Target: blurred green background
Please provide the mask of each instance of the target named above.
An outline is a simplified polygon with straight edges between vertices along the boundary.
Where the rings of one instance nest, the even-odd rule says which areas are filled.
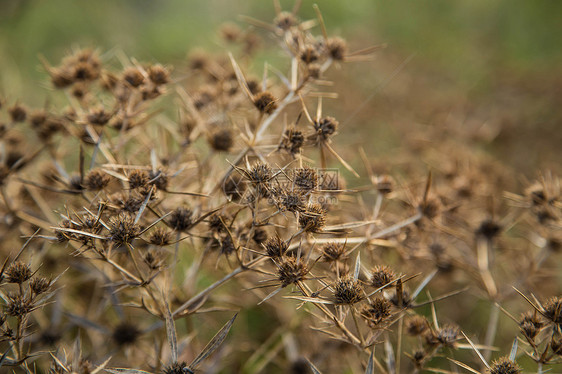
[[[457,79],[470,86],[502,69],[520,72],[558,70],[562,59],[561,37],[562,33],[562,2],[549,0],[505,0],[501,1],[475,0],[450,1],[446,0],[394,1],[372,0],[355,0],[347,2],[336,0],[318,1],[330,31],[350,37],[360,36],[365,41],[373,43],[386,42],[393,50],[407,53],[416,52],[416,62],[431,63],[438,69],[455,74]],[[217,26],[226,21],[237,21],[237,15],[243,14],[266,20],[273,19],[274,10],[271,2],[264,0],[212,0],[200,1],[178,0],[103,0],[91,1],[69,0],[0,0],[0,65],[12,74],[2,74],[2,89],[22,91],[22,85],[43,77],[38,70],[37,54],[41,54],[56,62],[70,46],[97,46],[105,50],[117,47],[140,59],[154,59],[168,62],[182,59],[192,46],[218,47]],[[312,1],[304,0],[301,9],[301,17],[313,17]],[[284,9],[291,9],[294,1],[280,1]]]
[[[562,140],[560,103],[562,82],[562,2],[550,0],[430,0],[407,1],[365,0],[342,1],[336,0],[304,0],[300,12],[301,18],[314,18],[312,3],[317,2],[322,10],[329,32],[349,38],[351,50],[385,42],[389,47],[378,54],[376,60],[363,64],[354,64],[347,78],[356,88],[345,95],[344,106],[366,101],[360,116],[354,116],[353,123],[360,128],[367,126],[373,139],[385,137],[391,140],[380,145],[381,152],[394,145],[393,138],[400,137],[400,133],[388,134],[388,128],[397,120],[396,113],[410,113],[404,120],[431,123],[442,112],[461,110],[460,123],[468,118],[485,123],[499,124],[501,130],[488,150],[512,166],[530,173],[537,167],[557,168],[562,152],[558,150]],[[38,55],[42,55],[55,64],[73,46],[97,46],[103,51],[121,50],[141,61],[156,61],[180,66],[190,50],[197,47],[218,51],[226,48],[218,35],[218,27],[228,20],[241,23],[237,15],[248,15],[266,21],[272,20],[275,14],[272,2],[265,0],[118,0],[0,0],[0,94],[12,101],[20,99],[31,105],[43,105],[49,94],[47,77],[40,65]],[[378,98],[367,100],[382,82],[387,83]],[[284,9],[291,10],[294,1],[280,1]],[[394,76],[395,70],[407,60],[407,64]],[[345,107],[345,114],[353,113],[355,108]],[[521,146],[529,151],[522,158]]]

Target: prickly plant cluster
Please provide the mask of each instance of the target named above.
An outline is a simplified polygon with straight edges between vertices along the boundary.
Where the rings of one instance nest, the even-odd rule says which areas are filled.
[[[331,35],[317,6],[315,20],[299,19],[297,6],[291,12],[278,9],[272,21],[245,18],[243,26],[228,24],[220,32],[230,50],[217,55],[191,51],[185,64],[176,68],[91,49],[74,49],[59,63],[41,61],[53,91],[53,103],[41,108],[27,108],[23,98],[4,97],[0,109],[0,234],[2,238],[0,367],[24,373],[270,373],[417,373],[426,372],[521,373],[523,366],[536,373],[558,368],[562,351],[562,301],[556,272],[562,243],[562,204],[559,178],[547,171],[528,177],[535,180],[518,187],[509,168],[476,151],[464,134],[405,147],[385,165],[370,155],[370,145],[346,146],[346,124],[334,114],[343,112],[332,84],[333,70],[369,60],[381,46],[353,50],[344,39]],[[271,46],[284,55],[286,64],[257,68],[252,62],[257,50]],[[406,136],[431,135],[413,128]]]

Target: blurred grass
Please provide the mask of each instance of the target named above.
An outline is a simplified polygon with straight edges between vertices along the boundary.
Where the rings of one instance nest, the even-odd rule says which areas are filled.
[[[532,1],[518,0],[489,1],[485,0],[464,0],[452,2],[447,0],[395,1],[356,0],[349,2],[331,1],[318,1],[330,31],[350,36],[354,35],[371,44],[386,42],[395,50],[400,50],[407,54],[415,52],[417,62],[425,62],[450,73],[470,87],[479,84],[486,87],[487,78],[498,70],[539,71],[558,69],[562,54],[560,46],[562,2],[543,0]],[[219,48],[216,28],[223,22],[236,20],[237,15],[244,14],[267,20],[274,17],[273,5],[268,1],[217,0],[201,1],[100,0],[93,2],[69,0],[1,0],[0,5],[0,65],[4,72],[0,87],[7,94],[21,96],[30,94],[28,89],[33,83],[45,79],[38,67],[38,54],[42,54],[55,63],[71,45],[94,46],[106,50],[121,48],[127,54],[142,60],[176,61],[184,57],[187,51],[196,46]],[[313,17],[312,1],[303,1],[301,17]],[[294,2],[282,1],[284,9],[290,9]]]

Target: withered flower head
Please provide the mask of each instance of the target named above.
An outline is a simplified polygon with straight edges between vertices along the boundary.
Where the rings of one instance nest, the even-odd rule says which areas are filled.
[[[446,347],[455,348],[458,338],[460,330],[457,326],[446,324],[435,331],[428,332],[425,337],[427,344],[432,346],[439,345]]]
[[[372,303],[364,306],[361,310],[361,315],[366,321],[369,326],[374,329],[382,322],[384,322],[387,318],[391,316],[391,303],[387,300],[379,297],[374,299]]]
[[[415,315],[406,321],[406,330],[409,335],[414,336],[420,336],[428,330],[429,326],[427,321],[425,317],[419,315]]]
[[[129,189],[135,189],[141,187],[143,187],[147,185],[149,181],[149,177],[147,172],[143,170],[132,170],[129,175],[128,178]]]
[[[114,329],[112,333],[112,338],[115,343],[119,346],[125,346],[130,345],[135,343],[141,334],[141,331],[133,324],[129,322],[124,321],[117,325]]]
[[[110,182],[110,177],[101,170],[91,170],[85,177],[83,182],[83,186],[88,190],[93,191],[97,191],[101,190],[107,186]]]
[[[362,288],[358,280],[354,280],[353,278],[347,276],[336,280],[334,287],[334,297],[337,304],[352,304],[356,303],[360,301],[362,297]]]
[[[496,222],[490,219],[485,219],[480,225],[476,231],[476,234],[488,240],[491,240],[495,238],[501,231],[502,227]]]
[[[116,244],[121,245],[132,242],[139,234],[141,230],[139,226],[134,222],[134,217],[128,214],[124,213],[120,213],[117,217],[111,217],[109,221],[110,231],[110,240]]]
[[[94,125],[102,126],[108,123],[111,118],[112,118],[113,114],[114,113],[108,112],[102,107],[97,107],[99,108],[94,108],[90,110],[87,116],[87,118],[88,122]]]
[[[157,270],[162,266],[162,262],[154,251],[147,251],[143,258],[144,263],[152,270]]]
[[[305,138],[301,131],[297,130],[293,127],[291,127],[284,131],[283,137],[279,146],[280,149],[285,149],[293,155],[299,153],[301,149],[304,144]]]
[[[319,56],[317,51],[315,47],[309,45],[304,48],[300,53],[300,58],[305,64],[309,64],[314,62],[318,60]]]
[[[225,41],[230,42],[236,42],[240,36],[242,32],[242,31],[236,24],[230,23],[226,23],[221,26],[220,31],[221,36]]]
[[[58,68],[50,68],[49,73],[51,80],[51,82],[56,89],[62,89],[72,85],[74,80],[73,76],[73,72],[69,69],[65,67]]]
[[[225,152],[230,150],[233,145],[234,141],[232,132],[228,129],[223,129],[216,131],[210,135],[209,139],[209,143],[214,150],[219,151],[223,151]]]
[[[165,191],[167,188],[169,180],[167,175],[163,170],[159,169],[155,170],[150,170],[148,174],[150,179],[149,183],[155,186],[156,186],[157,189]]]
[[[489,370],[490,374],[519,374],[523,372],[516,362],[512,361],[506,357],[502,357],[494,361],[493,361]]]
[[[281,286],[284,287],[296,283],[304,278],[308,272],[308,268],[303,260],[298,261],[296,257],[283,257],[278,267],[278,278],[281,282]]]
[[[31,291],[35,293],[36,295],[40,295],[48,290],[51,284],[50,281],[45,278],[41,277],[37,277],[37,278],[32,279],[29,286],[30,286]]]
[[[209,217],[208,222],[209,228],[212,232],[216,233],[220,233],[226,231],[227,229],[227,223],[228,219],[225,215],[217,214],[219,213],[214,213]]]
[[[543,312],[545,317],[551,321],[558,324],[562,323],[562,299],[558,297],[551,297],[544,305],[544,310]]]
[[[13,122],[23,122],[26,120],[27,114],[27,108],[22,105],[18,104],[14,104],[12,107],[8,108],[8,113],[10,117]]]
[[[9,316],[18,317],[22,317],[31,312],[34,308],[34,303],[27,295],[19,294],[8,294],[7,299],[7,304],[5,307],[5,313]]]
[[[168,83],[169,79],[169,73],[167,69],[163,66],[159,64],[157,64],[149,67],[147,72],[148,72],[149,79],[155,84],[158,85],[162,85]]]
[[[385,265],[378,265],[373,268],[371,278],[371,285],[375,288],[379,288],[384,286],[392,282],[395,278],[395,274],[393,270],[389,267]]]
[[[13,263],[5,270],[6,282],[11,283],[21,284],[25,282],[31,278],[32,272],[28,264],[19,261]]]
[[[29,121],[32,126],[34,127],[38,127],[44,124],[48,117],[48,113],[43,109],[38,109],[33,111],[32,111],[29,117]]]
[[[263,244],[265,248],[267,256],[274,258],[280,258],[284,256],[288,249],[288,244],[284,241],[278,236],[276,236],[269,239]]]
[[[337,61],[342,61],[345,57],[347,50],[347,45],[345,41],[341,38],[337,37],[332,37],[334,38],[329,38],[326,42],[326,49],[329,56],[333,59]]]
[[[305,201],[306,201],[305,196],[302,191],[295,189],[296,190],[291,190],[281,187],[272,190],[272,195],[274,195],[278,204],[280,209],[292,212],[302,212],[306,210]]]
[[[169,225],[176,231],[182,231],[188,229],[193,223],[193,211],[189,209],[182,207],[177,207],[170,215],[168,221]]]
[[[299,215],[299,225],[304,231],[311,232],[320,232],[326,224],[326,211],[320,204],[312,203],[307,206],[306,210]]]
[[[255,94],[253,98],[253,102],[256,108],[262,113],[269,114],[273,113],[277,107],[277,100],[269,91],[266,91]]]
[[[441,209],[441,203],[439,199],[432,197],[428,197],[428,198],[420,203],[418,207],[419,211],[421,212],[423,216],[429,219],[432,219],[436,217],[439,213]]]
[[[149,242],[154,245],[160,246],[164,246],[169,244],[171,241],[171,233],[167,230],[165,228],[159,227],[160,228],[156,228],[150,235],[149,238]]]
[[[280,29],[284,31],[286,31],[297,24],[297,20],[296,18],[292,13],[288,12],[281,12],[274,20],[274,24]]]
[[[394,180],[391,176],[384,174],[386,175],[381,175],[374,178],[374,184],[377,191],[383,195],[386,195],[392,192],[394,188]]]
[[[123,80],[133,87],[137,87],[144,83],[145,78],[142,72],[136,67],[127,67],[123,72]]]
[[[345,254],[345,248],[343,244],[334,242],[330,242],[325,244],[321,249],[324,261],[329,262],[333,262],[342,259]]]
[[[256,186],[261,185],[265,185],[271,180],[272,176],[272,170],[270,166],[266,164],[261,162],[256,162],[245,174],[246,176],[252,184]]]
[[[188,369],[188,366],[186,362],[175,362],[170,365],[163,368],[163,374],[187,374],[191,372],[185,369]]]
[[[339,123],[334,117],[327,116],[320,119],[314,122],[314,127],[316,131],[316,136],[318,141],[324,141],[328,139],[336,133]]]
[[[305,191],[310,191],[316,189],[318,186],[318,175],[316,170],[312,168],[308,167],[302,168],[297,168],[293,170],[293,180],[296,187]]]

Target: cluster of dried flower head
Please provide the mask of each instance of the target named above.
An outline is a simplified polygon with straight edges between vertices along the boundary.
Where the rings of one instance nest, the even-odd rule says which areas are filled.
[[[497,339],[517,332],[498,333],[497,326],[504,303],[523,299],[516,290],[537,291],[538,279],[556,279],[540,270],[560,251],[562,219],[559,178],[546,173],[519,195],[503,192],[506,176],[503,168],[452,141],[455,151],[443,162],[444,145],[425,145],[424,158],[440,161],[435,171],[422,179],[415,170],[405,170],[398,183],[360,151],[368,178],[362,179],[346,159],[354,153],[338,153],[333,141],[342,127],[336,118],[324,114],[327,101],[338,96],[330,91],[329,68],[366,57],[378,46],[350,54],[343,38],[329,37],[317,6],[317,20],[300,20],[297,16],[298,3],[292,13],[278,9],[272,24],[245,17],[248,29],[229,24],[220,31],[231,50],[243,52],[244,58],[212,56],[199,52],[190,55],[187,70],[172,78],[169,66],[144,64],[120,55],[121,69],[112,68],[113,57],[89,49],[75,50],[56,67],[42,61],[53,85],[68,104],[31,110],[17,101],[1,101],[0,168],[2,254],[6,256],[0,275],[2,365],[31,372],[34,366],[61,373],[123,372],[124,367],[169,374],[192,373],[199,367],[226,367],[206,359],[220,349],[231,372],[275,372],[280,366],[294,372],[373,372],[390,373],[436,370],[441,354],[463,368],[479,372],[454,359],[456,350],[472,348],[483,371],[495,374],[521,373],[515,359],[526,353],[540,367],[559,364],[562,351],[562,302],[556,297],[543,303],[526,298],[534,310],[513,321],[521,328],[523,348],[514,345],[509,356],[488,363]],[[257,29],[265,29],[266,38],[276,40],[290,61],[287,74],[267,64],[260,79],[252,77],[244,66],[260,46]],[[235,321],[218,313],[238,310],[275,326],[251,338],[238,333],[236,343],[221,345]],[[470,332],[480,343],[475,345],[457,325],[476,298],[489,306],[480,330]],[[402,159],[414,165],[420,150],[402,149]],[[206,346],[194,336],[219,330]],[[28,239],[16,256],[12,252],[23,236]],[[260,329],[261,322],[249,321],[247,329]],[[430,282],[440,295],[432,296],[427,289]],[[38,274],[62,275],[54,281]]]

